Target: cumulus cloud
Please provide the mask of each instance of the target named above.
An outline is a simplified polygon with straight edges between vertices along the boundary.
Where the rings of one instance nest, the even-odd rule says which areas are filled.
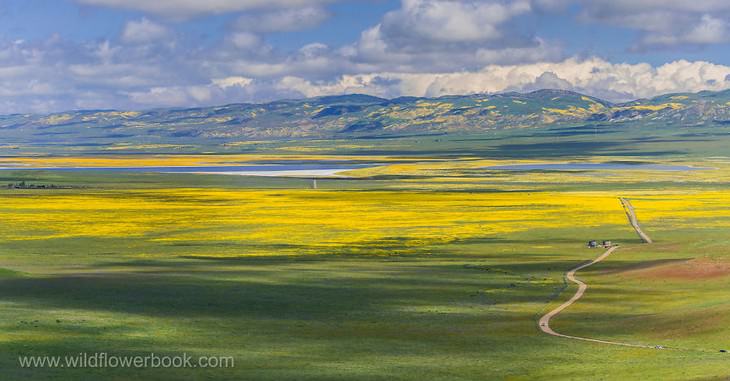
[[[726,42],[728,41],[728,26],[726,21],[721,19],[716,18],[709,15],[703,15],[700,20],[689,32],[684,39],[686,42],[698,44],[716,44]]]
[[[714,44],[727,42],[730,3],[718,0],[673,1],[647,0],[597,0],[583,3],[576,0],[402,0],[399,7],[385,14],[354,41],[335,47],[315,41],[285,52],[267,43],[267,34],[296,31],[316,26],[329,16],[324,0],[218,0],[200,1],[76,0],[85,4],[131,9],[148,13],[145,17],[129,20],[117,38],[91,41],[69,41],[56,34],[44,40],[0,40],[0,113],[56,111],[83,108],[141,109],[164,106],[199,106],[238,102],[261,102],[275,99],[348,93],[366,93],[385,97],[529,91],[544,88],[569,89],[611,100],[626,100],[672,92],[730,89],[730,67],[707,62],[679,60],[662,65],[613,63],[601,58],[568,58],[559,41],[547,40],[525,23],[523,18],[575,6],[582,21],[602,23],[638,30],[637,49]],[[174,32],[183,25],[166,18],[182,18],[232,12],[226,33],[214,42],[191,45],[188,34]]]
[[[527,84],[512,86],[514,88],[519,91],[528,92],[543,89],[555,89],[568,90],[576,88],[572,83],[560,77],[551,71],[545,71],[532,82]]]
[[[581,19],[590,22],[600,22],[612,25],[634,29],[641,31],[641,35],[634,49],[645,49],[658,46],[663,47],[683,44],[704,45],[723,43],[729,41],[727,20],[730,15],[730,2],[719,0],[677,0],[673,1],[651,0],[596,0],[588,2],[581,2]],[[544,2],[549,6],[554,6],[563,0],[537,0]]]
[[[121,35],[122,41],[129,43],[146,43],[156,41],[164,38],[169,35],[169,30],[163,25],[153,22],[146,18],[139,19],[141,20],[127,22]]]
[[[473,69],[422,70],[389,62],[362,62],[340,50],[320,43],[309,44],[290,54],[247,52],[235,47],[203,51],[197,55],[181,54],[178,47],[147,49],[136,44],[117,44],[107,41],[96,43],[74,43],[55,38],[36,43],[17,41],[0,44],[0,113],[27,112],[44,112],[83,108],[141,109],[164,106],[187,107],[239,102],[258,102],[284,98],[352,93],[365,93],[385,97],[412,96],[436,96],[452,94],[489,93],[515,90],[528,91],[543,88],[569,89],[611,100],[626,100],[672,92],[730,89],[730,67],[701,61],[692,62],[681,60],[661,65],[612,63],[600,58],[572,58],[549,62],[532,56],[527,63],[505,63],[484,65]]]
[[[212,82],[215,86],[222,88],[239,87],[244,87],[248,86],[253,82],[252,78],[243,77],[239,76],[233,76],[229,77],[213,79]]]
[[[278,85],[296,90],[306,96],[314,96],[358,92],[381,96],[388,95],[437,96],[455,94],[490,93],[515,90],[528,91],[543,88],[557,88],[573,90],[615,101],[623,101],[674,92],[730,89],[730,66],[719,65],[701,61],[692,62],[681,60],[655,67],[649,64],[614,64],[599,58],[583,59],[572,58],[559,62],[549,62],[518,65],[490,65],[476,71],[444,73],[382,73],[346,75],[329,82],[317,82],[295,77],[288,77],[281,80]]]
[[[273,48],[265,42],[265,34],[275,32],[289,32],[313,27],[319,24],[329,16],[328,12],[318,7],[298,8],[250,12],[240,16],[233,24],[231,32],[227,35],[226,40],[236,48],[262,56],[266,56],[272,54]]]
[[[530,2],[526,0],[517,0],[504,2],[498,1],[469,1],[433,0],[403,0],[401,8],[386,14],[379,27],[383,37],[396,46],[409,47],[414,43],[428,42],[440,44],[488,42],[502,39],[506,37],[499,26],[516,16],[527,13],[531,10]]]
[[[532,8],[531,2],[527,0],[504,1],[498,0],[473,0],[463,1],[441,0],[402,0],[400,8],[385,14],[378,24],[362,32],[359,41],[342,49],[343,54],[356,61],[378,66],[382,69],[415,72],[419,71],[468,70],[477,68],[487,64],[505,64],[519,62],[532,62],[559,58],[559,48],[526,31],[522,31],[514,25],[517,18],[530,12]]]
[[[44,41],[26,41],[0,42],[0,113],[32,112],[37,113],[86,108],[141,108],[127,93],[171,84],[186,85],[205,83],[209,76],[198,69],[200,61],[193,63],[165,48],[149,49],[135,44],[127,46],[105,41],[97,43],[67,41],[54,36]]]
[[[182,107],[198,105],[206,105],[226,103],[230,103],[230,98],[238,98],[239,102],[242,98],[250,98],[251,93],[249,86],[253,86],[254,80],[250,78],[235,76],[229,77],[213,79],[207,84],[183,86],[159,86],[150,88],[143,91],[135,91],[127,92],[126,94],[132,102],[151,106],[172,107]]]

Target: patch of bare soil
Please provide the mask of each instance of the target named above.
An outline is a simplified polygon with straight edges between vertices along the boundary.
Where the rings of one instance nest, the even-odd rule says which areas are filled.
[[[652,279],[664,278],[688,280],[715,278],[730,276],[730,262],[706,257],[702,257],[684,261],[658,265],[643,269],[628,271],[640,277]]]

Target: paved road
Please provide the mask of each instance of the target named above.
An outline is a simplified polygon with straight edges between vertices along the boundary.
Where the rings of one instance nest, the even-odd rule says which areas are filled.
[[[601,255],[592,261],[578,266],[568,271],[566,274],[567,279],[579,286],[578,290],[572,298],[553,310],[541,317],[539,321],[539,326],[542,331],[550,335],[566,338],[591,342],[631,347],[646,348],[655,348],[659,349],[662,347],[617,342],[581,337],[562,334],[554,331],[549,324],[551,319],[556,316],[568,307],[580,299],[588,288],[587,284],[575,278],[575,273],[578,271],[588,267],[605,259],[619,247],[615,246],[610,248]]]

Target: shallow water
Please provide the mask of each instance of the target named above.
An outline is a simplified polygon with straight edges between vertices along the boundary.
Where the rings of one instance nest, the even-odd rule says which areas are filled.
[[[0,170],[11,171],[62,171],[67,172],[90,171],[117,172],[154,173],[187,173],[210,174],[243,175],[281,176],[314,175],[325,176],[348,170],[364,168],[374,166],[370,164],[343,164],[321,163],[308,163],[304,164],[279,164],[257,165],[219,166],[147,166],[125,167],[0,167]]]

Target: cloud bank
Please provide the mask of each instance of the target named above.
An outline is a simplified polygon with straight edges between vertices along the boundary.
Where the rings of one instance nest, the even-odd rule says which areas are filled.
[[[337,0],[219,0],[199,1],[75,0],[84,6],[131,10],[140,13],[125,21],[117,36],[93,41],[71,41],[59,33],[42,40],[3,40],[0,36],[0,113],[32,112],[41,113],[71,109],[142,109],[167,106],[184,107],[351,93],[364,93],[386,97],[530,91],[541,88],[570,89],[617,102],[675,92],[729,89],[730,67],[709,62],[681,60],[655,65],[644,63],[616,63],[600,57],[566,54],[561,42],[546,38],[529,21],[538,15],[555,15],[573,8],[576,22],[603,25],[635,31],[636,40],[625,48],[638,51],[707,46],[727,43],[730,2],[715,0],[674,1],[646,0],[599,0],[588,2],[573,0],[402,0],[400,5],[360,32],[358,38],[336,47],[316,41],[283,51],[270,43],[270,36],[315,29],[338,14],[329,8]],[[211,44],[200,45],[176,28],[192,19],[230,15],[225,34]]]
[[[570,58],[560,62],[545,62],[521,65],[490,65],[476,71],[449,73],[377,73],[361,75],[347,75],[330,82],[314,82],[295,77],[287,77],[279,81],[279,85],[296,91],[307,97],[355,92],[389,97],[407,95],[432,97],[455,94],[488,93],[510,91],[530,91],[543,88],[556,88],[576,91],[615,101],[624,101],[676,92],[692,92],[704,90],[724,90],[730,88],[730,66],[718,65],[706,62],[677,61],[654,67],[648,64],[615,64],[596,57],[587,59]]]

